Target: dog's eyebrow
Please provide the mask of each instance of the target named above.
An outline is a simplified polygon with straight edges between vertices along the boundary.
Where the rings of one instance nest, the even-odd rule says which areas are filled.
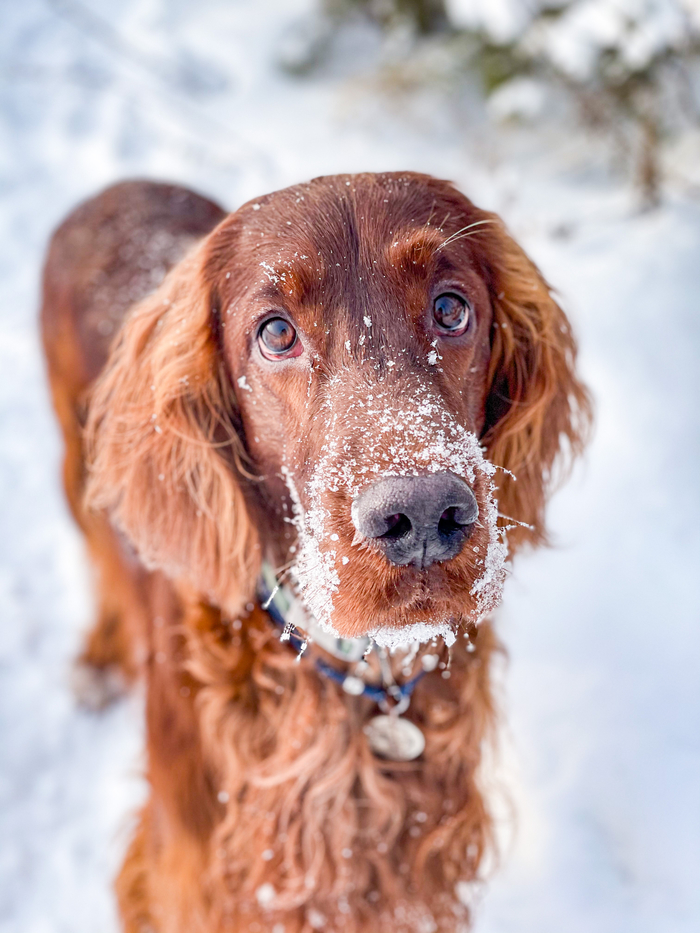
[[[421,271],[429,269],[433,272],[448,274],[458,270],[454,262],[442,250],[449,238],[434,228],[425,227],[395,236],[386,251],[387,259],[391,266],[408,271]]]
[[[261,293],[264,297],[290,299],[299,301],[307,294],[314,280],[314,274],[311,269],[304,266],[294,265],[289,261],[274,263],[264,260],[259,263],[265,284]]]

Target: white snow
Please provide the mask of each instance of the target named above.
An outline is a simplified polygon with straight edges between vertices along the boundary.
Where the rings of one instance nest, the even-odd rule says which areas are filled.
[[[678,189],[658,212],[636,215],[631,192],[596,169],[581,135],[541,145],[489,135],[436,92],[422,92],[399,107],[369,84],[352,80],[380,42],[370,31],[350,30],[323,75],[295,80],[275,69],[275,54],[294,23],[312,9],[311,0],[203,0],[195,5],[153,0],[86,0],[85,5],[117,29],[123,44],[104,44],[87,19],[68,16],[76,4],[4,3],[0,17],[0,537],[0,743],[0,932],[5,933],[112,933],[117,929],[110,883],[126,843],[134,809],[143,796],[141,699],[137,696],[98,716],[77,710],[67,687],[69,665],[90,618],[89,579],[81,543],[59,491],[60,441],[49,406],[36,327],[40,263],[49,232],[80,199],[122,176],[176,179],[233,206],[283,185],[331,172],[412,168],[455,180],[481,206],[497,210],[561,294],[581,342],[581,367],[597,398],[597,430],[588,455],[549,509],[555,548],[517,557],[497,620],[510,656],[501,691],[507,720],[501,774],[518,813],[518,833],[476,907],[477,933],[692,933],[700,921],[700,639],[697,364],[699,351],[700,206]]]
[[[528,21],[532,6],[516,0],[445,0],[445,7],[451,21],[455,26],[472,30],[483,30],[495,41],[504,43],[516,40]]]
[[[536,48],[544,50],[549,58],[565,73],[577,79],[587,79],[592,75],[599,58],[604,53],[615,52],[629,70],[643,69],[660,50],[678,48],[688,41],[690,30],[700,26],[700,7],[696,0],[560,0],[554,3],[541,0],[446,0],[445,5],[449,19],[456,27],[483,32],[497,43],[521,43],[531,54]],[[542,10],[557,10],[560,14],[532,23]]]
[[[455,633],[448,620],[443,622],[427,623],[423,622],[410,624],[398,629],[383,627],[378,628],[370,633],[373,640],[380,648],[386,648],[393,652],[399,650],[409,650],[415,645],[431,642],[440,638],[448,648],[455,643],[456,637]]]
[[[565,12],[542,29],[541,40],[551,60],[564,72],[578,79],[590,77],[600,55],[605,51],[615,51],[629,70],[643,69],[663,48],[677,48],[688,39],[689,24],[684,3],[677,0],[581,0],[570,5]]]
[[[261,884],[256,891],[256,898],[259,904],[264,908],[271,907],[276,897],[276,892],[274,886],[270,883]]]
[[[498,121],[517,120],[527,121],[536,119],[542,115],[547,101],[547,89],[545,83],[536,79],[524,77],[517,77],[503,83],[488,97],[488,110],[491,117]]]

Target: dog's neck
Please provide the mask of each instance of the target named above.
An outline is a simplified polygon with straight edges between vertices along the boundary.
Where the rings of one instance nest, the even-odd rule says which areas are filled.
[[[370,636],[346,639],[324,630],[290,589],[280,584],[271,566],[264,563],[258,588],[261,605],[280,630],[280,640],[288,643],[297,653],[298,661],[311,642],[336,659],[354,666],[342,671],[319,656],[314,656],[314,664],[319,674],[338,683],[347,694],[368,699],[378,704],[382,714],[371,719],[364,729],[373,752],[380,757],[398,760],[411,760],[422,753],[425,743],[421,730],[413,723],[400,718],[408,708],[414,690],[426,674],[436,669],[441,662],[438,653],[425,653],[421,656],[417,674],[413,672],[419,648],[418,644],[405,652],[402,662],[403,674],[408,678],[399,684],[395,678],[387,648],[377,648]],[[375,650],[378,663],[373,670],[368,658]]]
[[[344,638],[322,628],[308,609],[292,590],[279,582],[271,565],[264,561],[258,588],[262,607],[282,629],[281,641],[291,641],[294,633],[298,640],[300,632],[302,640],[301,654],[310,641],[338,660],[354,663],[361,662],[372,648],[372,640],[367,636],[356,638]]]

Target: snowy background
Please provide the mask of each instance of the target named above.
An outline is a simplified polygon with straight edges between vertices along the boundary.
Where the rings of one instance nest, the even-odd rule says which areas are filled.
[[[0,932],[5,933],[112,933],[117,927],[110,886],[141,795],[141,698],[135,697],[98,716],[77,709],[67,685],[69,666],[91,614],[89,573],[58,484],[61,445],[49,404],[37,331],[40,265],[49,233],[76,202],[120,177],[174,179],[234,207],[252,196],[322,173],[414,169],[453,179],[482,207],[498,210],[559,291],[580,338],[582,370],[595,395],[598,425],[586,457],[549,509],[557,547],[518,559],[498,620],[510,656],[501,690],[505,718],[500,778],[519,814],[500,868],[485,890],[477,912],[477,933],[691,933],[700,925],[700,505],[698,501],[700,312],[700,203],[689,185],[669,184],[660,209],[641,213],[632,187],[609,172],[596,144],[585,133],[493,129],[470,93],[456,94],[436,84],[398,93],[376,78],[376,61],[401,55],[400,43],[357,21],[343,28],[324,64],[302,78],[279,66],[297,60],[315,37],[312,0],[0,0]]]

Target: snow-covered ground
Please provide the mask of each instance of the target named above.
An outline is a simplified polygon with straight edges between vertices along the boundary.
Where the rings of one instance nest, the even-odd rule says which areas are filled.
[[[520,558],[508,585],[498,624],[511,656],[502,682],[505,718],[501,775],[518,812],[517,831],[479,906],[477,933],[691,933],[700,925],[700,609],[697,362],[700,351],[700,205],[672,192],[659,211],[635,214],[631,192],[587,165],[579,137],[546,145],[506,135],[490,137],[473,112],[432,94],[417,93],[410,103],[380,96],[370,80],[353,78],[376,51],[377,36],[349,29],[332,64],[314,77],[291,78],[274,66],[281,53],[290,56],[290,30],[312,7],[311,0],[89,0],[24,0],[0,5],[0,915],[1,933],[108,933],[117,928],[109,884],[129,832],[130,815],[141,798],[141,710],[138,696],[97,717],[77,710],[67,686],[68,666],[90,617],[89,574],[59,487],[60,442],[49,406],[36,327],[41,255],[51,229],[77,201],[119,177],[148,176],[187,183],[233,207],[250,196],[322,173],[413,168],[453,179],[482,206],[498,209],[559,291],[580,336],[582,368],[596,396],[597,430],[588,455],[549,509],[557,547]]]

